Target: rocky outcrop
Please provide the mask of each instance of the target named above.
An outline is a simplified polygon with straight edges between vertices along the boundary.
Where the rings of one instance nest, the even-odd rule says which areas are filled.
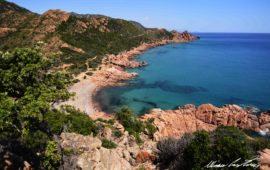
[[[248,129],[258,131],[268,131],[270,127],[270,116],[268,113],[264,113],[258,116],[245,110],[237,105],[226,105],[220,108],[214,106],[210,104],[205,104],[198,107],[196,107],[193,105],[186,105],[175,110],[168,110],[154,109],[148,114],[142,116],[142,120],[154,119],[154,123],[158,129],[158,130],[154,135],[155,140],[165,137],[180,137],[186,133],[191,133],[196,131],[201,130],[211,131],[215,129],[220,125],[229,126],[233,126],[238,127],[244,129]]]
[[[260,169],[263,170],[269,170],[270,168],[270,149],[264,149],[264,150],[259,152],[260,156],[259,157]]]
[[[173,40],[177,42],[188,42],[193,41],[199,39],[199,37],[195,36],[192,34],[186,31],[185,31],[181,33],[178,32],[174,30],[172,32],[173,36]]]
[[[38,33],[43,33],[54,32],[61,23],[67,21],[69,19],[70,15],[70,14],[64,11],[60,10],[49,10],[43,14],[42,15],[40,21],[41,19],[41,23],[39,23],[45,26],[46,27],[39,28]],[[36,31],[37,33],[37,30]]]
[[[101,69],[96,71],[91,78],[91,79],[99,88],[107,86],[117,86],[126,85],[120,80],[129,80],[135,78],[137,75],[137,73],[131,73],[127,72],[122,68],[118,66],[110,65],[104,65]]]
[[[85,170],[90,169],[105,170],[103,169],[114,170],[124,170],[131,169],[131,166],[127,159],[124,158],[123,154],[123,150],[119,149],[107,149],[103,147],[102,148],[102,144],[101,140],[95,137],[88,136],[84,136],[73,133],[62,133],[61,136],[61,146],[65,149],[70,149],[77,150],[78,155],[72,157],[75,157],[73,158],[65,158],[65,160],[67,160],[64,165],[65,169],[80,169]],[[72,160],[74,161],[69,161]]]
[[[111,128],[104,128],[101,132],[97,137],[87,136],[83,136],[78,134],[72,133],[62,133],[60,142],[61,146],[65,150],[73,151],[71,155],[64,155],[64,169],[77,169],[88,170],[92,169],[101,170],[125,170],[138,169],[139,166],[143,164],[146,167],[154,167],[151,162],[156,158],[152,153],[152,148],[155,144],[150,141],[146,141],[142,146],[138,146],[135,141],[134,137],[129,135],[127,132],[123,132],[123,136],[119,138],[112,137]],[[114,141],[118,146],[114,149],[109,149],[102,147],[102,143],[100,139],[105,138]],[[114,123],[115,128],[119,127],[120,124]]]
[[[104,169],[111,170],[126,170],[131,169],[131,165],[130,164],[126,159],[122,158],[118,151],[114,149],[113,150],[104,148],[100,148],[99,150],[97,149],[95,149],[89,152],[86,152],[79,156],[78,160],[77,165],[80,169],[89,169],[106,170]]]
[[[8,33],[13,32],[17,30],[16,28],[0,28],[0,37],[6,36]]]

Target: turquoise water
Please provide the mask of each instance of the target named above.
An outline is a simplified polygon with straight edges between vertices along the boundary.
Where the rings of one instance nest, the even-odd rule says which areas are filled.
[[[150,64],[146,67],[129,70],[127,71],[140,73],[135,80],[129,81],[129,86],[107,88],[99,92],[96,97],[104,111],[112,112],[124,105],[128,105],[138,114],[142,114],[153,108],[171,109],[186,104],[192,104],[199,105],[205,103],[211,103],[218,106],[226,104],[235,104],[252,105],[264,110],[270,108],[270,34],[198,34],[201,38],[200,40],[188,43],[171,44],[164,46],[151,49],[142,55],[138,56],[137,60],[142,61],[146,61]]]

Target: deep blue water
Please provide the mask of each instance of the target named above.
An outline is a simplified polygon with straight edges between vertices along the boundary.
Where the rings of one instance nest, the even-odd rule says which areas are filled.
[[[216,34],[198,34],[201,38],[200,40],[188,43],[171,44],[164,46],[152,49],[136,58],[141,61],[146,61],[150,64],[146,67],[129,70],[127,71],[140,73],[136,80],[129,81],[129,86],[107,88],[99,92],[97,97],[103,110],[112,112],[124,105],[130,106],[137,114],[141,114],[152,108],[172,109],[185,104],[192,104],[199,105],[205,103],[211,103],[218,106],[226,104],[239,104],[255,106],[263,110],[270,108],[270,34]]]

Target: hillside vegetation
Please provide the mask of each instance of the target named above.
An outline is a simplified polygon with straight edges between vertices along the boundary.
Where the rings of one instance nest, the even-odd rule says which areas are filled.
[[[163,39],[170,39],[173,37],[171,32],[169,32],[164,29],[148,29],[144,27],[137,22],[111,18],[106,16],[98,15],[82,15],[74,13],[69,13],[59,10],[50,10],[41,15],[32,12],[7,1],[1,0],[0,3],[0,50],[4,51],[16,47],[27,47],[32,46],[41,40],[46,44],[42,47],[42,51],[46,54],[54,52],[56,53],[61,52],[59,65],[64,64],[73,65],[69,70],[73,73],[78,73],[87,69],[87,67],[96,67],[107,54],[116,54],[124,50],[128,50],[145,42],[151,42]]]

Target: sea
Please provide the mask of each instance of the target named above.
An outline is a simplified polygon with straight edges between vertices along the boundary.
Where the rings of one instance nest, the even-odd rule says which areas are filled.
[[[110,113],[115,112],[125,105],[133,109],[135,113],[139,115],[147,113],[151,108],[173,109],[186,104],[193,104],[197,106],[206,103],[210,103],[217,106],[222,106],[226,104],[237,104],[246,107],[256,107],[263,111],[270,109],[270,34],[240,33],[195,33],[200,39],[192,42],[171,44],[154,48],[147,51],[143,54],[136,57],[137,61],[145,61],[149,64],[144,67],[126,70],[129,72],[135,72],[139,74],[136,79],[127,81],[127,85],[120,87],[110,87],[103,89],[97,93],[96,98],[102,110]]]

